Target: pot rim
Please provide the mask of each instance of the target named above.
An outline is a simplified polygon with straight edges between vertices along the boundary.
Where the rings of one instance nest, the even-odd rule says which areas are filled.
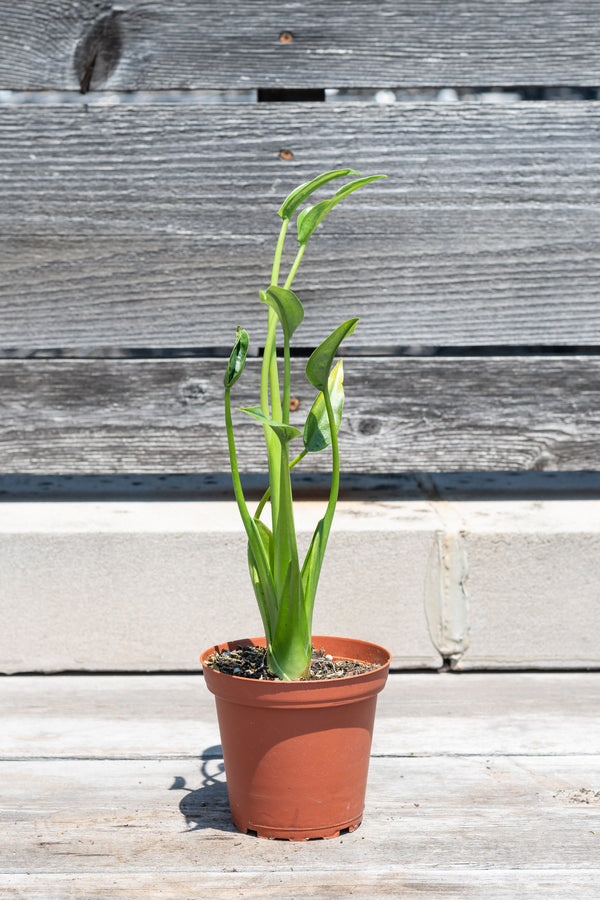
[[[380,645],[359,639],[331,636],[313,635],[313,644],[322,646],[335,657],[355,659],[359,661],[377,663],[378,669],[338,678],[287,682],[276,680],[253,679],[216,671],[207,664],[208,657],[217,650],[232,649],[241,646],[266,646],[264,636],[215,644],[204,651],[200,657],[207,688],[219,698],[247,705],[265,705],[277,707],[340,705],[371,697],[382,691],[387,679],[391,657],[390,652]]]

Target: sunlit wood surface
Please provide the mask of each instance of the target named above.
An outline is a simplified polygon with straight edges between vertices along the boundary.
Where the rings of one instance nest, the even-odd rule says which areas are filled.
[[[385,898],[597,898],[600,874],[600,673],[394,674],[380,699],[364,822],[356,832],[332,840],[295,843],[262,840],[238,833],[231,825],[213,701],[199,676],[15,676],[0,680],[0,898],[125,898],[264,897]]]

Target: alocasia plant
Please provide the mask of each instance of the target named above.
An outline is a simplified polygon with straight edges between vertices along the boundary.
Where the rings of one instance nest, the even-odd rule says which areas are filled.
[[[383,175],[362,177],[351,168],[326,172],[296,188],[286,199],[278,211],[282,221],[274,257],[270,286],[259,295],[268,308],[267,333],[261,371],[260,405],[242,410],[264,428],[268,462],[269,488],[252,516],[245,499],[238,468],[231,410],[231,390],[244,369],[249,342],[248,332],[239,327],[225,375],[225,416],[234,492],[248,539],[248,560],[251,579],[265,629],[268,668],[284,681],[307,676],[310,672],[312,620],[316,590],[339,491],[339,454],[337,433],[341,422],[344,397],[342,360],[334,362],[339,346],[355,329],[358,319],[352,318],[341,324],[314,350],[306,365],[306,376],[318,393],[310,410],[303,431],[289,424],[291,388],[290,339],[304,318],[304,308],[291,287],[309,239],[327,214],[349,194]],[[300,563],[295,531],[290,470],[308,453],[320,451],[330,445],[332,449],[332,474],[329,499],[324,516],[318,523],[302,565]],[[300,211],[297,216],[298,251],[283,286],[279,285],[280,268],[287,229],[296,211],[315,191],[332,180],[347,176],[357,176],[330,197]],[[279,324],[283,337],[283,379],[281,383],[277,358],[276,333]],[[302,436],[304,449],[290,462],[290,443]],[[271,513],[270,527],[260,518],[268,501]]]

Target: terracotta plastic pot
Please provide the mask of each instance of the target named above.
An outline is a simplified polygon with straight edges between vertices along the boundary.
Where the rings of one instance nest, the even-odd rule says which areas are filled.
[[[264,638],[230,642],[206,650],[201,657],[207,687],[215,696],[233,824],[242,832],[254,831],[259,837],[304,840],[338,836],[342,830],[353,831],[362,819],[377,694],[383,689],[388,675],[390,655],[383,647],[363,641],[335,637],[313,636],[313,646],[323,648],[335,658],[346,658],[377,664],[380,668],[361,674],[338,679],[301,682],[260,681],[216,672],[206,662],[213,652],[250,645],[265,646]]]

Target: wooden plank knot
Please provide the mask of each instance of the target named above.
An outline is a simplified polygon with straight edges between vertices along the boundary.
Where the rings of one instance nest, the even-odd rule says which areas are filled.
[[[74,56],[74,67],[80,86],[80,91],[83,95],[90,90],[93,82],[96,86],[106,81],[116,68],[121,57],[122,45],[122,39],[119,18],[121,14],[120,10],[112,9],[96,19],[89,30],[83,36],[77,45]]]

